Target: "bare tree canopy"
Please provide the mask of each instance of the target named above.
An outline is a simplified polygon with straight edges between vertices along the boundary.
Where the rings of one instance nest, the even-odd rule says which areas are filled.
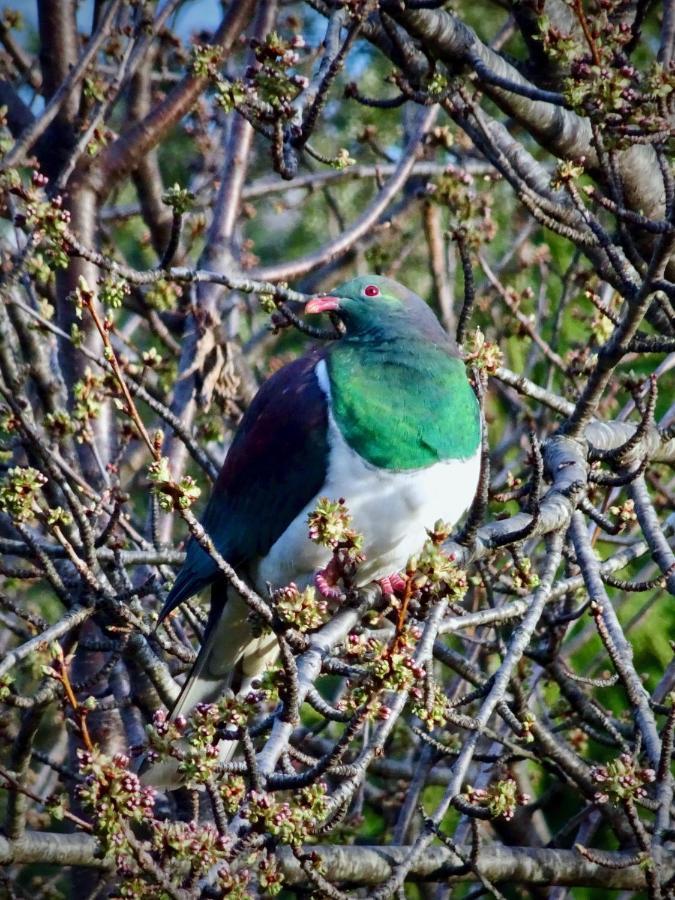
[[[11,898],[178,898],[235,896],[400,897],[675,897],[672,755],[675,726],[675,479],[675,183],[672,160],[675,107],[675,2],[638,0],[228,0],[23,0],[0,13],[0,892]],[[459,347],[486,420],[478,494],[461,528],[428,522],[429,540],[407,564],[399,594],[386,594],[376,582],[358,590],[344,570],[343,596],[327,601],[311,588],[260,593],[219,552],[199,519],[237,425],[263,380],[314,344],[340,338],[336,320],[322,328],[301,314],[308,298],[366,272],[391,276],[426,299]],[[191,535],[212,558],[220,577],[248,603],[250,625],[278,644],[279,660],[251,691],[198,706],[187,718],[167,716],[204,635],[207,608],[197,597],[156,625]],[[354,536],[345,507],[329,496],[309,534],[339,557]],[[162,794],[136,775],[141,757],[174,765],[183,786]],[[234,759],[220,763],[213,745],[224,737],[239,742]]]

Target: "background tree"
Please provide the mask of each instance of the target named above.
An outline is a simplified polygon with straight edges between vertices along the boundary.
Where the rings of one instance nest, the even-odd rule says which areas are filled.
[[[675,346],[675,186],[672,169],[675,4],[633,0],[478,0],[449,7],[433,0],[162,2],[41,0],[2,12],[0,393],[2,397],[0,746],[1,876],[7,896],[179,897],[313,891],[318,895],[515,896],[673,895],[673,624],[673,366]],[[281,663],[254,695],[200,710],[187,723],[169,724],[165,717],[204,625],[203,608],[192,602],[155,632],[155,620],[189,531],[215,553],[194,515],[258,382],[312,340],[335,337],[299,319],[304,297],[367,270],[392,275],[430,299],[443,323],[461,341],[490,428],[480,493],[461,533],[449,536],[439,522],[408,568],[406,604],[386,607],[375,585],[326,610],[311,592],[248,598],[255,619],[278,636]],[[128,760],[149,742],[157,756],[180,756],[187,787],[166,799],[139,785]],[[221,770],[207,750],[219,728],[241,740],[242,757]],[[347,512],[323,512],[348,542]]]

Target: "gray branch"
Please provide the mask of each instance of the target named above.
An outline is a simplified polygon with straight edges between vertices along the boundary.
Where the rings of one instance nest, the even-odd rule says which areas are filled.
[[[479,873],[491,881],[527,885],[554,885],[595,887],[611,890],[639,891],[646,887],[644,868],[639,865],[624,866],[634,853],[604,852],[605,867],[592,862],[574,850],[565,850],[523,847],[509,847],[487,843],[481,846],[477,862]],[[74,866],[114,871],[114,859],[110,856],[104,857],[97,839],[88,835],[40,832],[27,832],[20,841],[12,842],[0,835],[0,865],[39,863],[46,865]],[[373,886],[380,884],[388,878],[393,867],[401,863],[407,851],[405,847],[349,846],[309,845],[303,851],[318,853],[325,877],[332,882]],[[430,848],[418,856],[410,870],[412,880],[457,884],[476,881],[476,875],[471,871],[452,874],[461,863],[449,849],[439,846]],[[276,852],[287,886],[308,885],[307,877],[290,849],[283,847]],[[665,853],[660,860],[660,872],[664,882],[675,875],[675,854]],[[470,855],[471,847],[461,847],[461,853]]]

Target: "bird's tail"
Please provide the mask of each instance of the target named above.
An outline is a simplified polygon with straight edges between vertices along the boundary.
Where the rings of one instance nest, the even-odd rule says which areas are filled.
[[[179,716],[188,716],[199,703],[213,703],[227,692],[244,696],[251,690],[252,684],[276,659],[278,647],[274,634],[254,635],[248,618],[249,608],[234,590],[229,590],[225,604],[212,599],[212,611],[200,652],[170,713],[170,719],[174,720]],[[167,791],[181,786],[177,760],[170,758],[141,768],[141,781]],[[219,746],[219,760],[225,764],[231,759],[237,748],[237,741],[220,741]]]

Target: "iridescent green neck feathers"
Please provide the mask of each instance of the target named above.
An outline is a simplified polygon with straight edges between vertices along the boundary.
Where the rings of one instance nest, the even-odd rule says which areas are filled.
[[[467,379],[464,363],[452,353],[449,345],[408,336],[397,335],[385,341],[380,334],[378,341],[345,340],[338,342],[326,357],[332,397],[332,410],[336,423],[349,446],[372,465],[388,470],[414,470],[447,460],[466,459],[476,454],[480,444],[480,415],[476,398]]]

